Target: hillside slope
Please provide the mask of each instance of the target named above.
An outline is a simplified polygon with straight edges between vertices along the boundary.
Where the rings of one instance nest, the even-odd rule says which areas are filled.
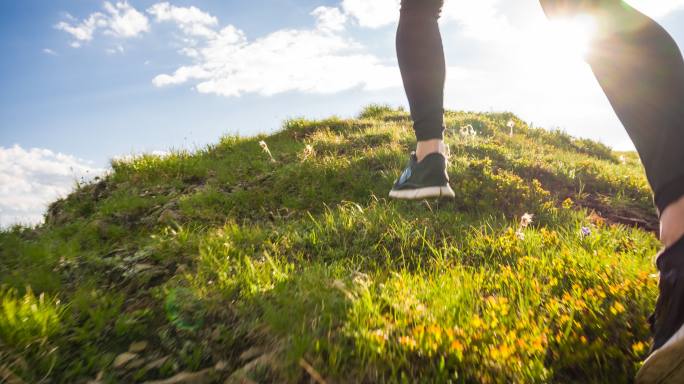
[[[659,245],[651,230],[657,228],[649,191],[636,154],[618,154],[597,143],[530,127],[512,115],[447,112],[448,140],[452,154],[449,171],[457,197],[454,201],[394,202],[384,198],[404,164],[413,138],[406,112],[370,105],[357,119],[291,120],[275,135],[252,138],[223,137],[219,143],[194,153],[177,152],[167,157],[146,156],[112,163],[113,172],[101,180],[77,188],[70,196],[51,205],[45,224],[35,229],[16,228],[0,233],[0,377],[8,382],[140,382],[170,378],[177,382],[555,382],[628,383],[648,349],[647,319],[657,292],[651,260]]]

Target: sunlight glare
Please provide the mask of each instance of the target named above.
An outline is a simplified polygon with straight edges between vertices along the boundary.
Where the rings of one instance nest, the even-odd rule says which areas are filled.
[[[551,45],[555,47],[554,51],[563,55],[570,56],[577,58],[585,58],[588,54],[597,28],[596,21],[593,17],[586,15],[582,15],[569,18],[553,20],[549,22],[548,36],[544,39]]]

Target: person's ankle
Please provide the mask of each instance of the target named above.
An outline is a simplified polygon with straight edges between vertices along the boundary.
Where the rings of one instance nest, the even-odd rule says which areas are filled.
[[[433,139],[435,140],[419,141],[417,144],[416,151],[416,155],[418,162],[420,162],[429,155],[434,153],[438,153],[446,155],[446,145],[442,139]]]
[[[662,213],[660,221],[661,225],[661,240],[666,247],[670,247],[680,240],[684,235],[684,196],[681,199],[667,207]]]

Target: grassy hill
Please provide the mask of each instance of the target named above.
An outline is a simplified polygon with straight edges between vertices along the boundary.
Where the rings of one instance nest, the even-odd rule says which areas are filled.
[[[619,154],[598,143],[532,127],[510,114],[447,112],[447,139],[452,154],[449,171],[457,197],[454,201],[395,202],[385,196],[405,164],[413,139],[406,112],[370,105],[357,119],[291,120],[275,135],[251,138],[223,137],[219,143],[194,153],[178,152],[166,157],[146,156],[112,163],[112,173],[92,183],[78,186],[70,196],[51,205],[45,224],[36,228],[14,228],[0,233],[0,382],[139,382],[172,378],[161,383],[305,382],[608,383],[629,382],[647,352],[649,336],[646,320],[658,292],[651,259],[658,248],[651,196],[636,154]],[[531,224],[522,218],[524,214],[534,214]],[[508,121],[516,123],[511,136]]]

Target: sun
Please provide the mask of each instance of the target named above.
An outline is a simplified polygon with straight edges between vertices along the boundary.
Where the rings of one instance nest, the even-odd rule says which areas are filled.
[[[512,37],[513,44],[507,52],[510,56],[511,80],[526,90],[535,101],[529,108],[533,110],[548,108],[560,108],[556,111],[565,111],[568,107],[560,107],[564,103],[574,103],[594,97],[597,85],[588,60],[599,31],[598,21],[591,16],[582,16],[548,19],[540,12],[537,18],[522,26],[520,34]]]
[[[591,45],[596,33],[597,27],[596,21],[593,17],[586,15],[580,15],[570,18],[554,19],[549,21],[545,36],[543,38],[549,46],[551,46],[556,53],[568,57],[579,58],[584,59],[590,53]]]

